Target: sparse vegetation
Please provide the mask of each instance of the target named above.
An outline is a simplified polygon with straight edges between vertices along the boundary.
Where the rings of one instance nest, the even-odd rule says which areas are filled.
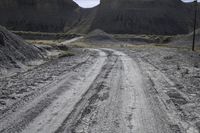
[[[13,33],[18,35],[27,40],[65,40],[72,39],[72,38],[81,36],[81,34],[74,34],[64,33],[60,33],[44,32],[39,32],[23,31],[12,31]]]
[[[167,36],[161,35],[148,35],[142,34],[144,35],[127,34],[114,34],[114,38],[121,41],[135,42],[141,42],[152,43],[156,43],[161,44],[170,42],[174,37],[175,36],[169,36],[165,35]]]
[[[51,40],[26,40],[26,42],[28,42],[30,44],[45,45],[49,45],[51,46],[55,45],[61,41]]]
[[[78,42],[74,42],[68,45],[69,47],[80,48],[90,48],[95,47],[87,43],[80,41],[76,41]]]
[[[60,58],[73,56],[76,54],[74,52],[70,51],[64,51],[57,56]]]

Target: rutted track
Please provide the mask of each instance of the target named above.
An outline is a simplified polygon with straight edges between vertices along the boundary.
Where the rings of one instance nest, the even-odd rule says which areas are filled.
[[[20,132],[27,133],[102,133],[170,133],[174,133],[170,128],[170,122],[166,115],[165,108],[163,108],[160,102],[153,97],[157,95],[155,91],[150,95],[147,90],[152,87],[147,78],[145,78],[136,62],[124,53],[109,49],[103,49],[101,50],[97,50],[100,55],[92,59],[94,61],[85,62],[72,72],[65,74],[57,81],[48,86],[47,85],[49,91],[43,93],[34,100],[25,106],[19,111],[14,113],[4,118],[11,118],[9,119],[1,119],[1,132],[6,133]]]
[[[28,124],[51,104],[55,100],[63,93],[69,89],[73,89],[69,87],[66,87],[71,84],[75,84],[77,80],[80,80],[93,69],[91,66],[96,67],[95,65],[99,65],[98,69],[102,65],[98,63],[103,63],[103,60],[101,58],[102,55],[95,57],[96,55],[95,56],[91,56],[83,57],[81,63],[77,58],[77,62],[74,63],[74,65],[67,62],[61,62],[66,60],[61,58],[60,62],[56,61],[57,63],[48,64],[41,67],[42,68],[37,68],[32,71],[25,73],[22,75],[18,75],[22,77],[22,78],[16,78],[20,81],[15,82],[16,84],[18,83],[22,85],[19,85],[25,88],[27,86],[24,86],[23,82],[28,82],[25,80],[38,80],[37,78],[41,79],[47,77],[50,73],[50,79],[54,75],[54,71],[60,75],[59,77],[54,79],[53,82],[47,82],[42,83],[45,84],[35,92],[31,92],[31,93],[26,95],[20,99],[12,106],[7,109],[6,109],[5,113],[1,114],[1,117],[0,132],[7,132],[5,133],[12,132],[21,132],[27,125]],[[27,77],[31,76],[33,77],[25,79],[23,80],[23,75],[27,75]],[[47,75],[44,75],[45,70],[44,71],[41,69],[45,69],[45,66],[47,70]],[[67,66],[66,68],[70,68],[65,70],[65,66],[61,66],[68,64],[72,67]],[[45,77],[41,77],[43,74]],[[48,68],[52,68],[52,70],[50,69]],[[33,73],[33,75],[31,74],[29,73]],[[13,79],[15,80],[15,76]],[[42,71],[43,73],[40,72]]]
[[[83,96],[81,100],[79,101],[74,109],[71,113],[65,120],[59,129],[56,131],[57,133],[62,132],[68,132],[66,133],[75,132],[89,132],[88,128],[90,127],[93,122],[94,124],[94,117],[96,114],[99,107],[100,110],[100,106],[104,106],[101,104],[110,97],[109,96],[111,91],[112,90],[116,88],[109,88],[110,81],[111,80],[110,78],[111,74],[116,74],[116,78],[112,75],[114,79],[112,79],[116,84],[114,85],[118,88],[119,87],[118,84],[121,81],[118,79],[122,77],[118,75],[118,71],[122,71],[119,69],[123,69],[118,65],[121,65],[119,58],[119,57],[113,55],[113,53],[109,51],[109,55],[107,61],[105,62],[107,62],[102,69],[101,73],[98,76],[88,90]],[[79,127],[83,129],[81,131],[77,131]],[[109,109],[109,108],[110,107],[106,108]]]
[[[146,80],[144,79],[136,62],[126,55],[124,53],[108,49],[104,49],[104,51],[109,53],[107,64],[105,64],[101,72],[88,90],[83,96],[81,100],[77,103],[74,109],[58,129],[55,133],[101,133],[135,133],[133,132],[142,133],[174,133],[170,128],[170,123],[166,117],[164,110],[158,107],[154,109],[154,105],[155,107],[160,104],[146,94],[146,87],[149,87]]]
[[[4,99],[15,99],[15,97],[11,97],[13,93],[18,94],[20,98],[20,94],[28,93],[23,96],[17,101],[6,108],[1,110],[1,114],[0,119],[4,118],[4,116],[8,115],[11,111],[11,113],[15,111],[26,103],[30,101],[35,97],[39,96],[39,95],[47,90],[49,86],[52,86],[52,80],[56,85],[59,80],[60,80],[65,77],[66,73],[72,72],[82,67],[85,63],[90,61],[91,63],[92,58],[89,56],[87,56],[83,58],[83,61],[76,61],[76,58],[75,61],[71,63],[73,64],[68,63],[69,66],[63,68],[58,65],[66,65],[63,63],[68,61],[69,60],[61,59],[58,64],[58,60],[52,62],[52,64],[47,63],[36,68],[30,71],[14,76],[10,78],[2,79],[1,83],[2,83],[1,89],[4,90],[9,90],[6,98]],[[58,77],[58,79],[55,78]]]

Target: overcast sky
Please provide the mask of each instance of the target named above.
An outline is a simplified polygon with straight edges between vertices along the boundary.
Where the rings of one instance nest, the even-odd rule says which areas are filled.
[[[91,8],[96,6],[100,4],[100,0],[72,0],[75,1],[80,7],[87,8]]]
[[[97,6],[100,2],[100,0],[74,0],[80,7],[87,8],[91,8]],[[192,2],[195,0],[182,0],[180,1],[187,2]],[[200,0],[198,0],[199,1],[200,3]]]
[[[193,2],[195,0],[182,0],[180,1],[187,2]],[[200,0],[197,1],[200,2]]]

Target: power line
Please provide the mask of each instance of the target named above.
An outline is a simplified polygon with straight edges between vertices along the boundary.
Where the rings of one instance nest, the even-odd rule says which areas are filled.
[[[193,38],[192,51],[196,50],[195,49],[195,45],[196,33],[196,28],[197,18],[197,14],[198,4],[197,0],[195,0],[194,3],[194,9],[195,7],[194,11],[195,9],[194,18],[194,27]]]

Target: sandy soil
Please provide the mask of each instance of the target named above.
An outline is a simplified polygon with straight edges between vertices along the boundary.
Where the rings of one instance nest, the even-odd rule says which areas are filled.
[[[168,114],[174,122],[178,124],[182,132],[187,132],[196,133],[200,132],[200,107],[199,103],[200,99],[200,89],[199,91],[200,83],[200,55],[196,52],[191,52],[187,50],[157,47],[157,48],[142,48],[132,50],[128,50],[126,53],[136,60],[140,67],[143,72],[146,76],[152,83],[152,89],[155,89],[159,95],[163,99],[162,101],[165,105],[168,111],[167,115]]]
[[[185,60],[186,56],[182,57],[183,53],[167,49],[142,49],[126,50],[122,49],[118,50],[108,49],[87,49],[85,53],[78,56],[60,58],[37,67],[32,70],[10,77],[0,79],[0,97],[0,133],[83,133],[199,133],[199,104],[199,93],[198,89],[199,85],[199,81],[198,75],[193,76],[199,72],[199,68],[195,67],[189,63],[191,60]],[[195,85],[191,83],[190,76],[195,80]],[[195,59],[188,54],[188,58]]]

